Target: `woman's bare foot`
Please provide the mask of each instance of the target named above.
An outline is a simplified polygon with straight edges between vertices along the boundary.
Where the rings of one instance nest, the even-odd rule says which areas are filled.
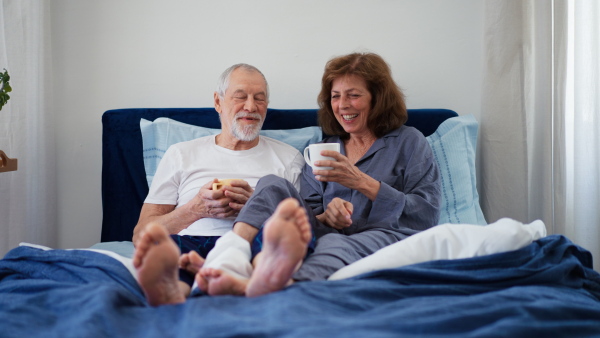
[[[179,286],[178,267],[178,263],[180,252],[178,247],[172,240],[164,227],[157,223],[151,223],[145,228],[144,232],[136,243],[136,249],[133,258],[133,262],[138,274],[138,281],[143,290],[150,305],[155,306],[166,304],[182,303],[185,302],[185,296]]]
[[[202,268],[196,276],[196,281],[200,289],[212,296],[221,295],[244,295],[248,283],[248,279],[238,278],[220,269],[210,268]]]
[[[300,265],[306,253],[307,247],[312,235],[310,225],[305,211],[294,198],[288,198],[280,203],[275,212],[265,224],[263,232],[263,248],[260,258],[256,263],[256,267],[248,283],[245,294],[250,297],[258,296],[280,290],[292,282],[291,277]]]
[[[205,262],[205,259],[199,255],[196,251],[191,251],[181,255],[179,259],[179,269],[183,269],[192,274],[195,275],[200,271]]]

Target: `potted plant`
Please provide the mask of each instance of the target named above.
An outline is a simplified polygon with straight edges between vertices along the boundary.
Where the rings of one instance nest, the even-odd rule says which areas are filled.
[[[3,106],[7,103],[10,98],[9,94],[8,93],[12,91],[12,89],[9,83],[10,77],[6,69],[4,69],[4,73],[0,73],[0,110],[1,110]]]
[[[2,108],[7,103],[10,98],[9,94],[12,90],[12,89],[9,83],[10,77],[6,69],[4,69],[4,72],[0,73],[0,111]],[[13,171],[17,170],[17,159],[12,159],[7,156],[1,149],[0,151],[0,172]]]

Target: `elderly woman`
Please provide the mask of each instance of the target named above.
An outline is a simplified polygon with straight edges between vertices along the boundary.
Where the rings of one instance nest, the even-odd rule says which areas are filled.
[[[403,94],[393,80],[389,66],[380,56],[370,53],[355,53],[331,59],[326,65],[319,97],[319,123],[328,137],[322,142],[339,143],[341,152],[323,150],[321,154],[335,160],[316,161],[314,165],[333,169],[313,169],[306,164],[303,169],[300,193],[287,180],[271,175],[260,179],[253,194],[236,218],[234,227],[262,229],[262,248],[251,247],[249,242],[231,232],[219,239],[204,263],[199,257],[187,257],[183,260],[198,268],[204,264],[196,276],[200,289],[210,294],[242,294],[256,296],[276,291],[295,281],[324,280],[341,268],[411,235],[436,225],[440,214],[441,195],[440,176],[431,148],[422,133],[414,128],[406,126],[407,113]],[[150,240],[158,242],[167,235],[158,234]]]
[[[340,233],[350,235],[378,229],[379,234],[374,236],[385,238],[394,242],[437,224],[441,199],[438,169],[431,150],[424,136],[414,128],[405,126],[407,115],[404,96],[392,78],[389,67],[381,57],[375,54],[362,54],[356,53],[332,59],[327,63],[318,100],[321,108],[319,112],[319,123],[327,135],[335,135],[323,141],[340,143],[341,154],[324,153],[335,158],[336,162],[323,162],[322,166],[332,166],[334,170],[311,170],[305,165],[301,189],[302,196],[322,223],[335,229]],[[350,219],[347,208],[350,204],[356,209]]]
[[[287,183],[275,177],[265,177],[236,221],[260,227],[266,215],[257,218],[256,211],[265,206],[272,208],[284,197],[291,196],[297,198],[308,211],[308,217],[317,240],[314,250],[296,271],[289,266],[283,276],[293,271],[293,281],[326,279],[337,270],[384,247],[437,224],[440,215],[441,191],[439,171],[431,149],[425,137],[416,129],[405,125],[407,113],[403,94],[392,78],[390,68],[380,56],[372,53],[355,53],[331,59],[327,64],[322,79],[322,87],[318,100],[320,106],[319,123],[325,133],[332,136],[322,142],[340,143],[340,152],[322,150],[322,155],[333,157],[336,161],[317,161],[314,165],[334,168],[330,170],[313,170],[309,165],[304,166],[299,197]],[[257,295],[276,290],[278,286],[269,286],[269,277],[277,273],[276,265],[286,265],[277,261],[284,249],[276,246],[270,249],[264,249],[262,255],[272,252],[275,256],[268,264],[257,265],[246,294]],[[265,246],[269,246],[269,238],[265,238]]]

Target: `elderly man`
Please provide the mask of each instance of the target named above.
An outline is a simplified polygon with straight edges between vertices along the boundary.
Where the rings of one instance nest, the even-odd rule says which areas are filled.
[[[173,145],[166,152],[158,167],[133,234],[133,242],[137,245],[133,263],[137,266],[141,285],[155,283],[151,265],[147,272],[141,262],[149,260],[145,246],[138,246],[139,240],[149,224],[161,224],[176,242],[182,254],[194,251],[204,258],[215,245],[216,240],[223,236],[243,238],[249,242],[253,241],[259,230],[251,226],[239,223],[232,229],[235,217],[252,194],[259,178],[271,174],[284,178],[299,188],[299,178],[304,162],[302,155],[294,148],[282,142],[259,135],[267,110],[269,95],[267,82],[263,74],[255,67],[245,64],[237,64],[227,69],[220,77],[214,97],[214,106],[219,115],[222,127],[221,133],[215,136],[209,136]],[[179,276],[178,289],[171,286],[168,290],[184,297],[189,294],[195,276],[182,269]],[[219,179],[237,179],[217,191],[212,188]],[[193,258],[198,256],[183,255],[180,265],[194,264]],[[145,290],[150,303],[159,303],[152,291]],[[224,237],[222,243],[228,242]]]

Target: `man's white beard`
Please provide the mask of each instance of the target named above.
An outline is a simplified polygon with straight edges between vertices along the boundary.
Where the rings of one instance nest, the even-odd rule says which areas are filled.
[[[247,113],[239,112],[235,117],[232,126],[232,132],[235,138],[242,141],[253,141],[258,137],[264,121],[261,116],[257,113]],[[239,123],[238,118],[242,118],[247,117],[253,118],[258,120],[258,123],[254,124],[247,125],[243,125]]]

